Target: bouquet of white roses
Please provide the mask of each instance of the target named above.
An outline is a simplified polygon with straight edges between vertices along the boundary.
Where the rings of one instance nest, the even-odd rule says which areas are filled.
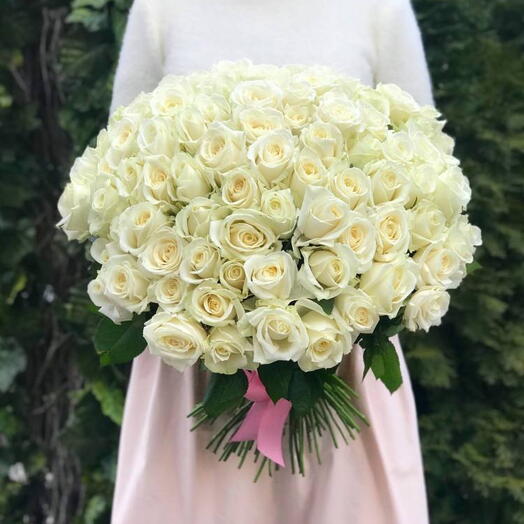
[[[411,96],[394,85],[380,85],[374,89],[324,67],[254,65],[246,62],[217,64],[210,72],[165,77],[153,92],[139,95],[131,104],[117,109],[95,143],[76,160],[58,206],[62,219],[59,224],[70,239],[91,242],[90,254],[101,266],[88,288],[89,296],[103,315],[94,341],[104,363],[125,362],[146,348],[179,371],[200,363],[213,374],[205,397],[192,413],[198,424],[225,418],[209,445],[225,459],[235,453],[242,462],[251,449],[263,464],[283,464],[282,434],[287,435],[292,469],[302,473],[305,444],[318,451],[317,439],[323,432],[350,438],[364,416],[353,406],[354,392],[334,371],[356,342],[364,347],[365,366],[393,392],[401,383],[398,359],[389,337],[403,329],[425,329],[439,324],[449,305],[448,289],[458,288],[481,240],[479,229],[469,223],[464,211],[470,199],[470,187],[453,154],[453,140],[441,130],[444,124],[434,107],[418,105]]]

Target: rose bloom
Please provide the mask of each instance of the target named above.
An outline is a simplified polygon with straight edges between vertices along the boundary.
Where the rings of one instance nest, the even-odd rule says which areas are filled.
[[[145,323],[143,334],[151,354],[161,357],[164,362],[181,372],[195,363],[205,351],[207,334],[200,324],[183,313],[157,312],[152,318]]]
[[[151,237],[138,257],[139,262],[145,272],[154,276],[158,275],[177,274],[182,261],[185,242],[171,227],[165,227],[156,231],[155,235]]]
[[[442,317],[446,314],[449,307],[450,299],[450,295],[443,289],[436,286],[426,286],[421,288],[412,295],[406,305],[403,318],[406,328],[411,331],[422,329],[427,332],[431,326],[437,326],[441,324]]]
[[[280,111],[267,107],[263,108],[249,107],[251,108],[245,108],[239,111],[236,118],[242,130],[245,132],[248,143],[251,143],[269,132],[284,128],[285,126],[283,115]]]
[[[231,213],[230,209],[215,200],[209,198],[197,197],[179,211],[175,220],[175,225],[177,233],[185,239],[190,240],[196,237],[207,238],[211,221],[215,220],[219,220]]]
[[[244,259],[253,254],[265,254],[279,248],[279,243],[268,219],[263,213],[251,210],[242,210],[234,212],[222,220],[216,220],[210,223],[210,238],[213,243],[221,249],[223,256],[233,259]]]
[[[190,284],[197,284],[206,279],[214,279],[218,277],[220,270],[221,261],[220,254],[216,246],[211,244],[203,238],[196,238],[187,246],[180,266],[180,275],[183,280]]]
[[[338,237],[337,242],[349,247],[356,257],[358,262],[356,270],[358,274],[365,272],[370,266],[376,253],[376,229],[373,223],[365,216],[359,213],[353,212],[349,215],[348,227]]]
[[[341,161],[331,167],[328,174],[329,178],[328,186],[334,196],[347,203],[352,210],[356,210],[367,207],[370,198],[371,188],[369,177],[360,169],[353,167],[349,167],[348,163]]]
[[[453,250],[447,247],[442,243],[431,244],[417,252],[413,258],[417,263],[419,267],[419,272],[418,287],[431,286],[439,286],[445,289],[454,289],[458,287],[466,274],[465,264]]]
[[[204,174],[197,161],[191,156],[186,153],[180,153],[172,159],[171,165],[171,169],[174,176],[174,192],[177,200],[184,203],[189,203],[199,197],[208,197],[213,188],[206,174]]]
[[[166,275],[158,280],[152,280],[149,285],[148,292],[148,297],[150,301],[158,304],[162,310],[173,313],[181,311],[183,308],[183,300],[186,294],[189,290],[189,285],[177,276]]]
[[[410,238],[410,232],[408,224],[408,216],[406,211],[402,207],[388,204],[384,204],[376,208],[375,223],[377,234],[377,248],[375,254],[375,261],[389,262],[396,258],[399,254],[405,253],[408,249]]]
[[[241,305],[237,294],[217,283],[210,280],[206,280],[197,285],[193,290],[186,303],[186,308],[193,318],[209,326],[222,326],[235,323],[243,314],[243,309]]]
[[[225,326],[223,327],[215,327],[211,329],[204,355],[204,365],[212,372],[226,374],[234,374],[240,369],[245,369],[249,367],[249,363],[252,358],[252,347],[248,340],[241,334],[235,326]]]
[[[206,167],[217,172],[222,173],[239,166],[246,161],[245,140],[243,132],[234,130],[220,122],[213,122],[208,128],[205,134],[202,138],[197,157],[202,164]]]
[[[260,190],[258,181],[256,176],[247,169],[236,169],[226,174],[222,177],[221,190],[221,194],[224,204],[234,209],[247,208],[254,208],[258,207],[260,200]]]
[[[272,228],[279,238],[289,238],[294,229],[297,217],[297,210],[294,203],[292,194],[290,189],[263,191],[260,206],[262,212],[270,218]]]
[[[357,289],[352,287],[348,287],[335,298],[333,313],[333,317],[346,329],[353,332],[357,335],[361,333],[372,333],[379,321],[379,315],[376,306],[370,296],[365,293],[362,289]]]

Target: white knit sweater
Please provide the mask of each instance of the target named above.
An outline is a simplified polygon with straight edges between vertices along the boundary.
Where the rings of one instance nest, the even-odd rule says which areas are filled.
[[[181,74],[208,68],[218,61],[248,58],[254,62],[278,64],[293,63],[329,65],[370,85],[380,82],[393,82],[410,92],[421,103],[432,103],[431,87],[419,30],[409,0],[135,0],[130,12],[116,75],[111,109],[131,101],[139,92],[152,90],[163,76],[168,73]]]

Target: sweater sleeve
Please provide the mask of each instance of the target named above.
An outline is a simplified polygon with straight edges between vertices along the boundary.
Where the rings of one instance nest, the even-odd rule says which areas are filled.
[[[154,89],[163,76],[163,65],[164,59],[161,20],[155,15],[154,0],[135,0],[130,10],[124,35],[114,82],[110,113],[118,107],[130,103],[140,92]]]
[[[411,94],[420,104],[433,104],[431,82],[425,56],[421,35],[410,0],[379,0],[378,22],[376,28],[376,50],[375,83],[394,83]]]

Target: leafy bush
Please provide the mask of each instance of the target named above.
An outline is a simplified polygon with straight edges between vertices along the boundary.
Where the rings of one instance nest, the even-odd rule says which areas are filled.
[[[52,0],[24,3],[8,0],[0,4],[0,246],[0,523],[40,523],[52,516],[54,523],[101,523],[109,520],[119,430],[127,372],[125,368],[100,368],[90,340],[96,318],[84,292],[89,273],[82,247],[68,244],[56,229],[56,202],[72,159],[87,145],[106,120],[113,70],[130,0]],[[524,215],[521,211],[524,179],[524,69],[523,0],[415,0],[431,67],[437,103],[449,122],[449,131],[457,137],[457,151],[473,186],[472,220],[483,228],[484,242],[478,268],[453,296],[452,309],[443,326],[426,336],[409,337],[404,341],[418,402],[432,517],[434,523],[524,523],[524,436],[520,430],[524,421],[524,321],[522,296],[524,284]]]

